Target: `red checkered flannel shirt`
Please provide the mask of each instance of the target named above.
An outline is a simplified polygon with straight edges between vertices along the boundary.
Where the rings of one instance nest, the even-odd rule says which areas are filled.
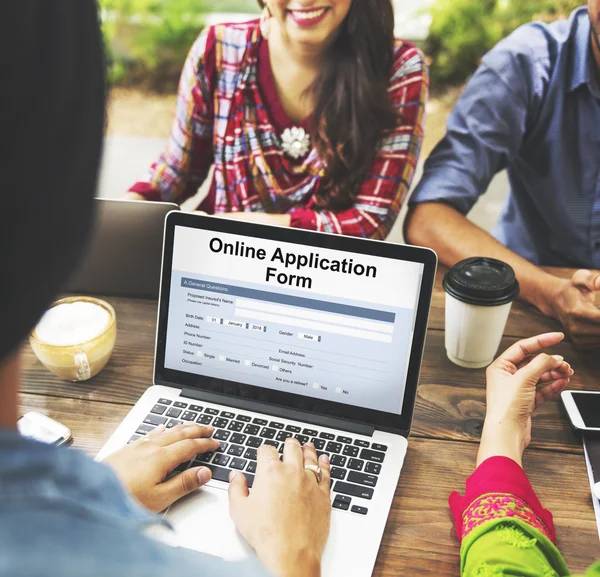
[[[399,114],[397,127],[382,138],[377,155],[367,174],[353,206],[341,211],[322,210],[315,206],[314,197],[324,175],[324,165],[313,148],[305,158],[296,161],[285,156],[281,148],[280,136],[284,129],[293,126],[279,102],[269,61],[267,41],[261,37],[258,21],[211,27],[200,36],[191,49],[181,76],[176,113],[166,150],[145,176],[130,189],[150,199],[181,203],[195,194],[206,178],[213,164],[215,168],[208,195],[197,208],[211,214],[236,211],[255,211],[290,215],[293,227],[378,239],[384,239],[389,232],[407,195],[414,172],[423,135],[423,119],[428,90],[428,75],[422,54],[411,44],[396,40],[393,69],[389,82],[388,94]],[[310,118],[299,124],[310,131]]]

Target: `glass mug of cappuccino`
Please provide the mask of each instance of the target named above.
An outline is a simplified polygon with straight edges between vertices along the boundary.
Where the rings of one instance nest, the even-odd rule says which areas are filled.
[[[55,302],[44,315],[30,336],[30,344],[35,354],[45,367],[60,378],[71,381],[85,381],[97,375],[107,363],[112,353],[116,339],[116,315],[112,306],[106,302],[92,297],[68,297]]]

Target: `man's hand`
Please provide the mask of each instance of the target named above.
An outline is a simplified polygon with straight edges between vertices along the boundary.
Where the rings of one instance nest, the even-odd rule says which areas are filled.
[[[264,444],[258,449],[257,470],[250,495],[244,473],[232,473],[230,479],[229,496],[231,516],[239,531],[254,549],[265,567],[279,577],[319,577],[321,559],[328,537],[331,512],[330,493],[330,467],[328,458],[322,456],[318,459],[313,445],[307,444],[302,447],[296,439],[288,438],[285,443],[282,463],[275,448]],[[305,465],[320,466],[323,478],[318,482],[313,471],[305,469]]]
[[[591,349],[600,348],[600,309],[594,304],[596,292],[600,291],[600,274],[585,270],[579,270],[568,280],[561,280],[554,289],[549,291],[546,301],[549,314],[560,321],[565,329],[570,335],[575,345],[582,349]]]
[[[547,401],[555,400],[568,384],[574,372],[561,356],[551,356],[540,351],[561,342],[565,336],[561,333],[549,333],[519,341],[498,357],[488,368],[486,374],[486,414],[478,458],[478,465],[487,458],[493,456],[506,456],[521,464],[522,453],[529,444],[531,439],[532,414],[535,408]]]
[[[182,463],[190,460],[198,454],[216,450],[219,446],[218,442],[209,438],[214,431],[213,427],[202,426],[192,423],[179,425],[167,431],[162,425],[150,433],[107,457],[103,462],[113,468],[123,484],[138,501],[149,510],[156,512],[164,510],[174,502],[205,484],[211,479],[212,473],[207,467],[191,468],[165,481],[166,476]]]

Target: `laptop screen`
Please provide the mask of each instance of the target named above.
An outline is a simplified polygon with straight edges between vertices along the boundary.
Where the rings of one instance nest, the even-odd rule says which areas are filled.
[[[398,415],[402,413],[424,274],[424,262],[368,254],[364,247],[384,244],[354,240],[344,243],[349,249],[361,247],[361,252],[331,248],[330,236],[301,232],[307,239],[318,237],[320,246],[264,237],[264,227],[230,222],[217,228],[249,227],[260,232],[251,235],[177,225],[173,227],[171,267],[162,274],[168,274],[168,300],[164,339],[164,369],[300,396],[324,402],[321,406],[343,405]],[[429,305],[425,302],[425,324]],[[433,282],[430,266],[428,283]],[[420,362],[421,349],[415,357]],[[422,349],[422,335],[418,347]]]

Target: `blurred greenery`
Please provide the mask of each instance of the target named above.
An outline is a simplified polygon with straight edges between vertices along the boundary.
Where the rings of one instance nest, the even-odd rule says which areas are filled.
[[[213,12],[225,13],[233,12],[258,14],[259,10],[256,0],[98,0],[101,9],[103,33],[109,67],[109,80],[114,84],[135,84],[161,91],[172,91],[176,86],[182,65],[191,46],[204,27],[206,17]]]
[[[112,84],[133,85],[165,92],[175,91],[183,62],[192,44],[204,27],[208,15],[215,12],[223,13],[232,12],[259,14],[257,0],[98,0],[102,12],[103,31],[109,64],[109,77]],[[524,23],[537,19],[549,21],[568,16],[572,10],[583,4],[583,0],[436,0],[430,9],[432,22],[424,50],[431,59],[431,75],[434,86],[464,82],[475,70],[484,54],[502,38]]]
[[[424,50],[431,59],[430,73],[434,85],[464,82],[476,69],[483,55],[488,51],[500,40],[521,25],[532,20],[542,20],[548,22],[561,18],[566,18],[572,10],[584,4],[584,0],[437,0],[431,9],[432,22]]]

